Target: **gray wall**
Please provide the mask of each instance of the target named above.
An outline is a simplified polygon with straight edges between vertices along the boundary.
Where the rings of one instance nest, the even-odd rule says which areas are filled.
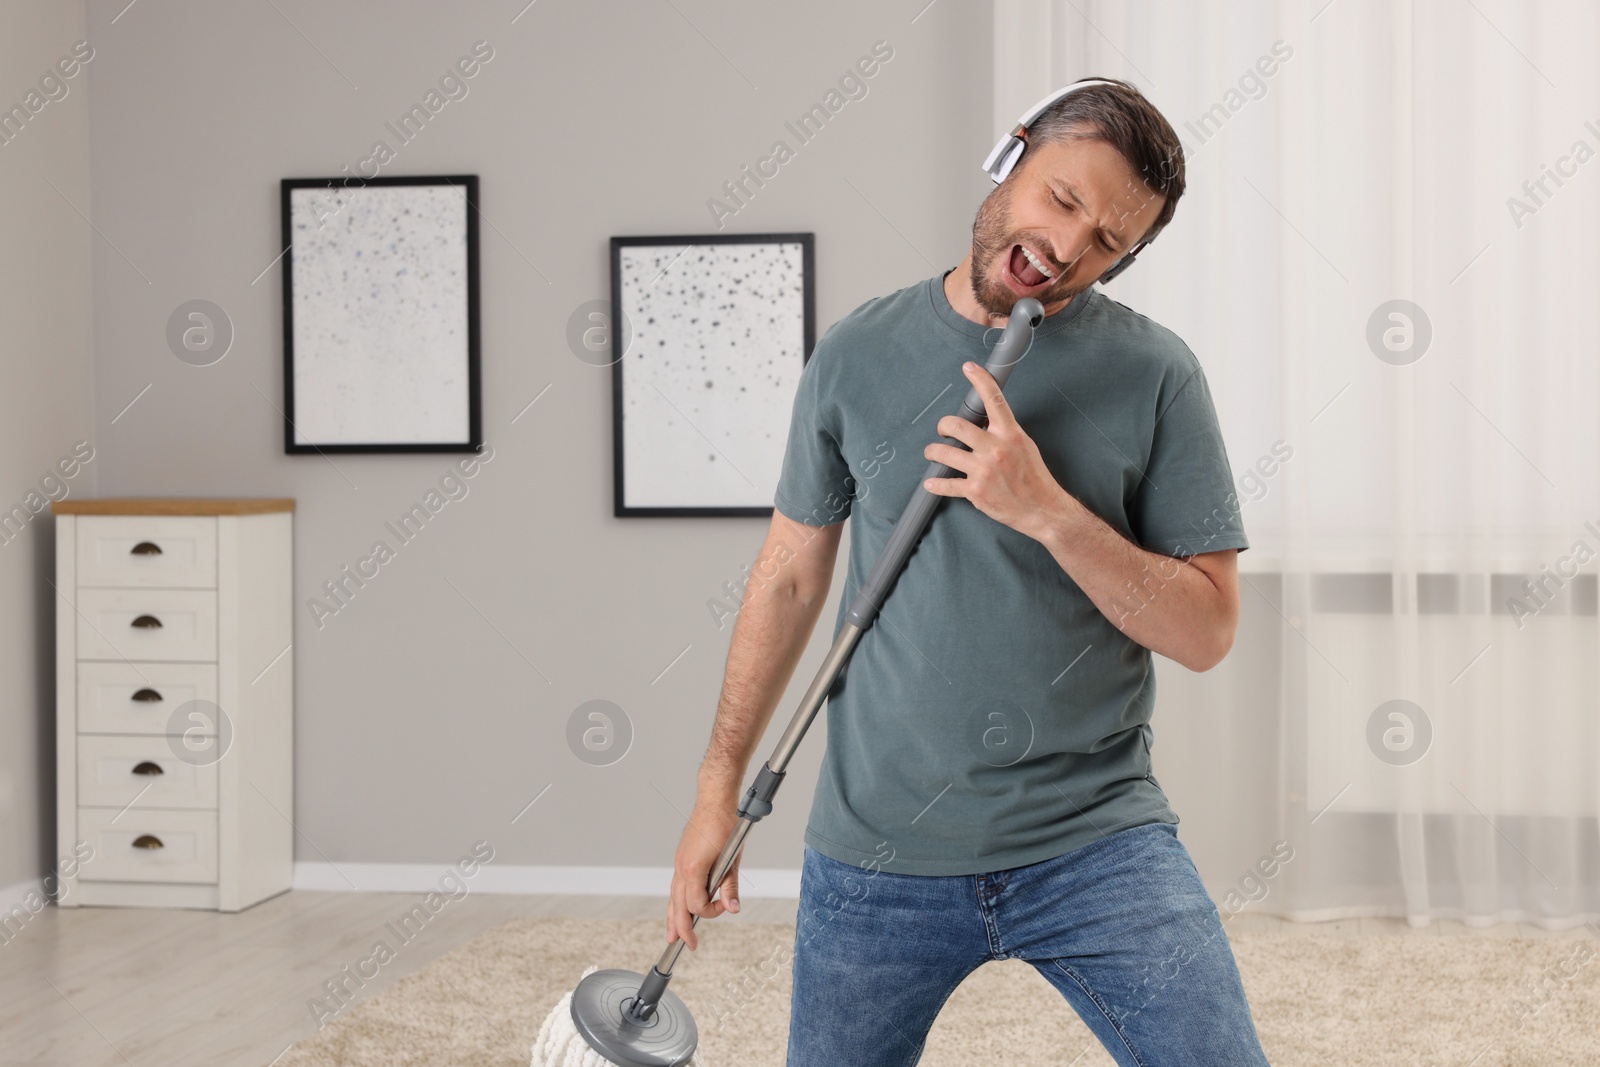
[[[843,2],[766,10],[713,0],[665,5],[540,0],[512,22],[522,4],[322,8],[300,4],[235,6],[93,0],[83,7],[32,0],[0,7],[0,63],[10,104],[85,36],[95,57],[0,155],[1,247],[0,505],[20,504],[80,438],[94,441],[95,459],[65,485],[70,494],[292,495],[297,498],[297,856],[308,861],[447,862],[478,836],[495,842],[498,863],[667,865],[715,706],[731,626],[719,630],[705,604],[755,556],[765,521],[611,519],[609,371],[579,362],[564,341],[569,314],[607,293],[606,240],[612,234],[703,232],[713,227],[705,204],[881,38],[896,55],[727,227],[728,231],[816,231],[819,330],[864,301],[954,264],[966,249],[973,209],[989,187],[975,166],[992,141],[989,4],[902,2],[868,11]],[[455,60],[483,39],[495,56],[382,173],[474,172],[482,175],[485,425],[496,456],[419,537],[319,630],[305,603],[437,482],[449,457],[288,457],[282,454],[277,179],[352,169]],[[1276,746],[1266,721],[1252,737],[1222,737],[1205,711],[1275,666],[1270,609],[1247,596],[1238,646],[1223,667],[1199,677],[1161,659],[1156,762],[1202,872],[1220,886],[1248,867],[1271,831],[1259,757]],[[53,864],[53,561],[47,513],[0,550],[0,887],[37,876]],[[750,866],[794,867],[823,737],[820,720],[778,809],[749,845]],[[563,727],[575,707],[596,697],[620,704],[637,730],[632,750],[613,767],[586,767],[567,750]],[[197,297],[221,304],[237,332],[229,355],[208,368],[183,364],[165,347],[165,322],[179,304]],[[818,641],[797,672],[762,755],[821,660]]]
[[[715,0],[641,3],[541,0],[517,17],[521,0],[490,3],[247,4],[90,2],[94,220],[107,236],[94,255],[96,465],[103,494],[289,495],[297,498],[297,858],[309,861],[450,862],[476,837],[495,843],[498,863],[669,865],[714,712],[731,626],[719,630],[705,604],[756,555],[766,520],[614,520],[611,513],[610,372],[578,361],[564,341],[569,314],[608,292],[607,237],[708,231],[707,198],[759,157],[880,38],[895,56],[727,227],[728,232],[815,231],[819,332],[865,300],[958,263],[987,182],[977,167],[992,142],[989,4],[913,0],[757,5]],[[494,460],[344,608],[319,630],[305,603],[435,484],[454,457],[286,457],[281,450],[281,269],[263,271],[279,252],[278,179],[352,170],[386,129],[481,39],[495,55],[382,174],[481,174],[485,426]],[[794,867],[824,735],[819,722],[777,813],[750,842],[748,866]],[[587,767],[567,750],[564,724],[577,705],[601,697],[622,706],[637,732],[631,752],[611,767]],[[163,341],[168,315],[191,298],[220,304],[236,330],[231,352],[208,368],[178,361]],[[29,457],[6,483],[17,487],[71,438],[65,410],[33,416]],[[821,660],[820,640],[802,663],[761,756]],[[35,194],[80,247],[82,224]],[[25,72],[48,58],[61,31],[33,46]],[[513,426],[512,419],[548,384],[549,392]]]
[[[93,441],[89,283],[91,230],[80,212],[91,214],[86,77],[98,58],[64,78],[54,65],[85,37],[82,5],[41,0],[16,0],[0,6],[0,109],[23,104],[31,88],[37,113],[9,129],[0,150],[0,352],[0,511],[23,508],[0,535],[0,887],[39,877],[54,864],[53,590],[53,525],[45,504],[50,496],[93,495],[101,455],[63,479],[56,465],[81,441]]]

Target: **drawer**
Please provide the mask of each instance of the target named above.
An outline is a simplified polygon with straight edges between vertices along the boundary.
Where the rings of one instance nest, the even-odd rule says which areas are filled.
[[[114,587],[215,588],[217,583],[217,520],[210,516],[153,516],[85,515],[77,517],[77,584],[81,587]]]
[[[189,730],[197,724],[184,712],[176,723],[172,716],[183,704],[197,700],[215,704],[217,697],[217,667],[212,664],[171,663],[143,663],[136,665],[120,662],[80,662],[77,667],[77,732],[91,734],[162,734]],[[214,727],[203,732],[215,733]]]
[[[88,807],[133,807],[117,821],[120,826],[136,812],[148,808],[216,809],[217,805],[217,765],[208,750],[195,758],[179,758],[184,742],[181,736],[122,736],[100,735],[77,737],[78,804]]]
[[[218,875],[218,826],[216,812],[174,811],[79,807],[78,812],[78,835],[93,848],[93,858],[80,867],[79,877],[86,881],[115,881],[216,883]]]
[[[217,656],[217,608],[215,591],[150,589],[146,590],[80,589],[77,594],[77,658],[81,660],[151,660],[215,662]]]

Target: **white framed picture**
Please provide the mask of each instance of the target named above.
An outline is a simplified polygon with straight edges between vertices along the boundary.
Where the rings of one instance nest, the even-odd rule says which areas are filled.
[[[611,238],[614,461],[614,515],[619,516],[771,516],[798,380],[814,344],[814,235],[810,233]]]
[[[479,368],[478,195],[476,175],[282,180],[286,452],[291,453],[368,452],[477,452],[482,444]]]

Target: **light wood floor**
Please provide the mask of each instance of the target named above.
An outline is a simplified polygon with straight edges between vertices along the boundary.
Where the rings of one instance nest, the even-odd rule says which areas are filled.
[[[342,968],[366,956],[385,926],[416,902],[417,895],[291,891],[236,915],[178,910],[46,907],[0,949],[0,1063],[74,1067],[268,1067],[287,1047],[318,1028],[308,1002]],[[664,899],[651,897],[595,896],[516,896],[475,893],[444,908],[359,994],[364,999],[506,919],[529,916],[663,919]],[[1292,936],[1428,936],[1581,937],[1584,929],[1555,934],[1517,923],[1477,930],[1449,921],[1412,929],[1399,920],[1357,920],[1320,924],[1298,924],[1244,912],[1227,921],[1228,932],[1263,931]],[[716,922],[794,921],[796,901],[745,899],[742,913]]]

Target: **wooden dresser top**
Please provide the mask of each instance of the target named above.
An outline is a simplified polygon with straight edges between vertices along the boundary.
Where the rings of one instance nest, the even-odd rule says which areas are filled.
[[[291,498],[89,498],[85,499],[67,499],[52,503],[52,514],[66,514],[194,516],[237,515],[294,511],[295,500]]]

